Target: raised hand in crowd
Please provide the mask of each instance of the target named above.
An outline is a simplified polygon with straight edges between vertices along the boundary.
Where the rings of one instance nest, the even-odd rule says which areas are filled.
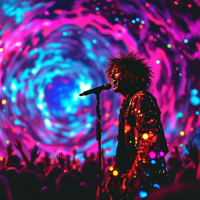
[[[175,158],[177,158],[180,162],[181,160],[180,155],[178,149],[178,147],[176,146],[174,146],[174,152],[171,152],[172,157]]]
[[[5,162],[4,167],[7,167],[9,165],[11,156],[13,151],[14,151],[13,147],[11,143],[8,143],[7,147],[7,151],[8,155]]]
[[[13,145],[17,148],[15,149],[18,149],[21,154],[24,161],[26,165],[28,165],[30,161],[29,160],[28,158],[22,149],[22,143],[18,140],[16,138],[16,144]]]
[[[186,145],[186,147],[189,153],[188,154],[184,154],[195,164],[196,170],[198,166],[198,158],[199,160],[198,152],[198,148],[196,143],[191,141],[190,140],[188,145]]]
[[[62,153],[59,153],[57,156],[57,157],[59,164],[60,165],[62,169],[64,169],[65,161],[64,157]]]
[[[83,157],[85,158],[85,162],[86,161],[88,160],[87,153],[85,150]]]
[[[70,171],[71,170],[70,161],[70,157],[71,159],[70,155],[66,155],[65,159],[66,161],[66,166],[67,164],[66,168],[67,166],[67,171]]]
[[[35,159],[37,159],[39,156],[41,152],[38,152],[38,148],[39,147],[35,146],[33,148],[32,147],[30,151],[29,149],[29,151],[31,155],[31,163],[34,163]]]

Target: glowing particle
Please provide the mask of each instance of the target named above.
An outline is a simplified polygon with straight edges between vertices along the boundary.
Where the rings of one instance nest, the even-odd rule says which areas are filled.
[[[196,115],[199,115],[199,111],[196,111]]]
[[[155,160],[151,160],[151,163],[154,164],[157,162]]]
[[[191,8],[193,6],[190,4],[188,4],[188,7]]]
[[[179,73],[179,76],[182,76],[182,73]]]
[[[96,41],[98,40],[94,39],[91,41],[95,44],[98,42]]]
[[[192,94],[190,95],[198,95],[198,90],[196,89],[192,89],[190,93]]]
[[[99,7],[96,7],[95,10],[98,11],[99,9]]]
[[[114,170],[113,173],[114,176],[117,176],[118,175],[118,171],[116,170]]]
[[[127,19],[125,18],[122,20],[125,22],[127,22]]]
[[[3,85],[2,90],[5,91],[6,89],[5,85],[4,87]]]
[[[146,133],[145,132],[142,136],[143,139],[146,140],[148,139],[148,134]]]
[[[139,22],[141,20],[138,18],[136,18],[136,21]]]
[[[181,131],[180,134],[182,136],[184,136],[184,131]]]
[[[148,7],[151,5],[149,3],[145,3],[145,6]]]
[[[159,186],[156,182],[153,186],[154,187],[160,189],[160,184]]]
[[[76,33],[81,34],[81,30],[80,30]]]
[[[142,29],[143,27],[142,23],[141,25],[140,23],[139,28]]]
[[[142,19],[141,24],[145,24],[145,23]]]
[[[132,23],[135,23],[137,21],[133,20],[132,19]]]
[[[119,21],[119,17],[118,19],[116,16],[115,21]]]
[[[171,19],[167,19],[167,23],[170,24],[171,23]]]
[[[109,152],[109,150],[106,150],[105,153],[108,154]]]
[[[118,121],[115,121],[115,125],[118,126]]]
[[[158,33],[157,35],[158,39],[160,36]]]
[[[3,106],[4,105],[6,104],[6,100],[4,98],[2,101]]]
[[[171,44],[168,44],[167,47],[170,48],[171,48]]]
[[[7,139],[6,144],[9,144],[9,141]]]
[[[183,147],[183,144],[178,145],[181,147]]]
[[[160,64],[160,60],[156,60],[156,63],[159,64]]]
[[[105,117],[109,117],[110,115],[111,114],[107,113],[106,112]]]
[[[25,128],[23,128],[23,132],[26,132],[28,130]]]
[[[196,96],[191,96],[190,101],[191,104],[195,106],[199,105],[200,103],[200,98],[199,98]]]
[[[160,156],[163,157],[164,156],[164,152],[162,151],[160,151]]]
[[[178,2],[176,1],[173,2],[175,3],[173,4],[178,5]]]
[[[131,130],[131,126],[130,125],[126,125],[125,128],[126,131],[130,131]]]
[[[37,142],[37,146],[38,145],[41,143]]]
[[[188,43],[188,39],[184,39],[184,43]]]
[[[114,168],[112,166],[108,169],[111,171],[113,171]]]
[[[178,117],[181,117],[179,118],[183,117],[183,113],[179,112],[181,113],[178,113]]]
[[[149,153],[150,158],[153,159],[156,157],[156,153],[152,151]]]
[[[3,161],[3,157],[0,157],[0,161]]]
[[[20,53],[23,49],[21,48],[19,49]]]
[[[86,127],[89,128],[91,127],[91,124],[87,124]]]
[[[139,193],[138,193],[141,198],[143,198],[147,197],[148,193],[144,191],[139,191]]]
[[[3,52],[3,48],[0,48],[0,52]]]
[[[67,32],[63,32],[63,36],[67,36]]]

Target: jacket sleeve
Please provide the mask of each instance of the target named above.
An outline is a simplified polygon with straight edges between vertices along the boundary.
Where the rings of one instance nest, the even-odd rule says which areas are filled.
[[[145,174],[145,171],[150,161],[149,156],[149,151],[153,149],[156,151],[156,145],[159,134],[159,129],[162,129],[162,126],[160,122],[160,113],[161,113],[157,105],[156,99],[148,93],[138,93],[136,97],[134,108],[134,112],[136,125],[135,130],[135,145],[137,148],[137,155],[135,161],[135,172],[134,178],[139,177],[143,174]]]

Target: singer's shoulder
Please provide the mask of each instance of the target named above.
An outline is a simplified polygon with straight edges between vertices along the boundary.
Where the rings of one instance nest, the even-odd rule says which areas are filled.
[[[131,99],[132,99],[132,102],[137,102],[139,100],[146,100],[144,101],[149,100],[156,101],[156,98],[149,92],[145,90],[141,91],[140,91],[134,94]]]

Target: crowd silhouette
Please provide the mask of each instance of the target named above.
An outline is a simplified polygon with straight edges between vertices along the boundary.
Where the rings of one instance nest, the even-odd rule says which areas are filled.
[[[41,157],[37,146],[35,146],[29,150],[30,154],[29,158],[23,151],[22,144],[18,139],[13,146],[10,142],[7,146],[7,157],[1,161],[0,176],[0,199],[3,200],[99,200],[98,179],[98,156],[93,153],[88,156],[85,151],[84,156],[85,160],[82,164],[76,157],[76,150],[74,150],[72,159],[69,155],[63,155],[62,153],[58,153],[56,162],[52,162],[52,159],[47,152],[43,152],[45,156]],[[190,141],[186,146],[188,153],[181,157],[176,145],[167,162],[167,172],[169,175],[169,184],[160,188],[156,187],[155,190],[151,191],[145,199],[151,200],[165,200],[190,199],[195,200],[200,198],[200,150],[198,150],[197,144]],[[110,199],[108,195],[105,191],[105,184],[107,176],[111,168],[112,162],[112,157],[106,157],[102,149],[102,162],[101,171],[103,179],[102,180],[102,200]],[[143,199],[142,197],[138,197],[138,199]]]

